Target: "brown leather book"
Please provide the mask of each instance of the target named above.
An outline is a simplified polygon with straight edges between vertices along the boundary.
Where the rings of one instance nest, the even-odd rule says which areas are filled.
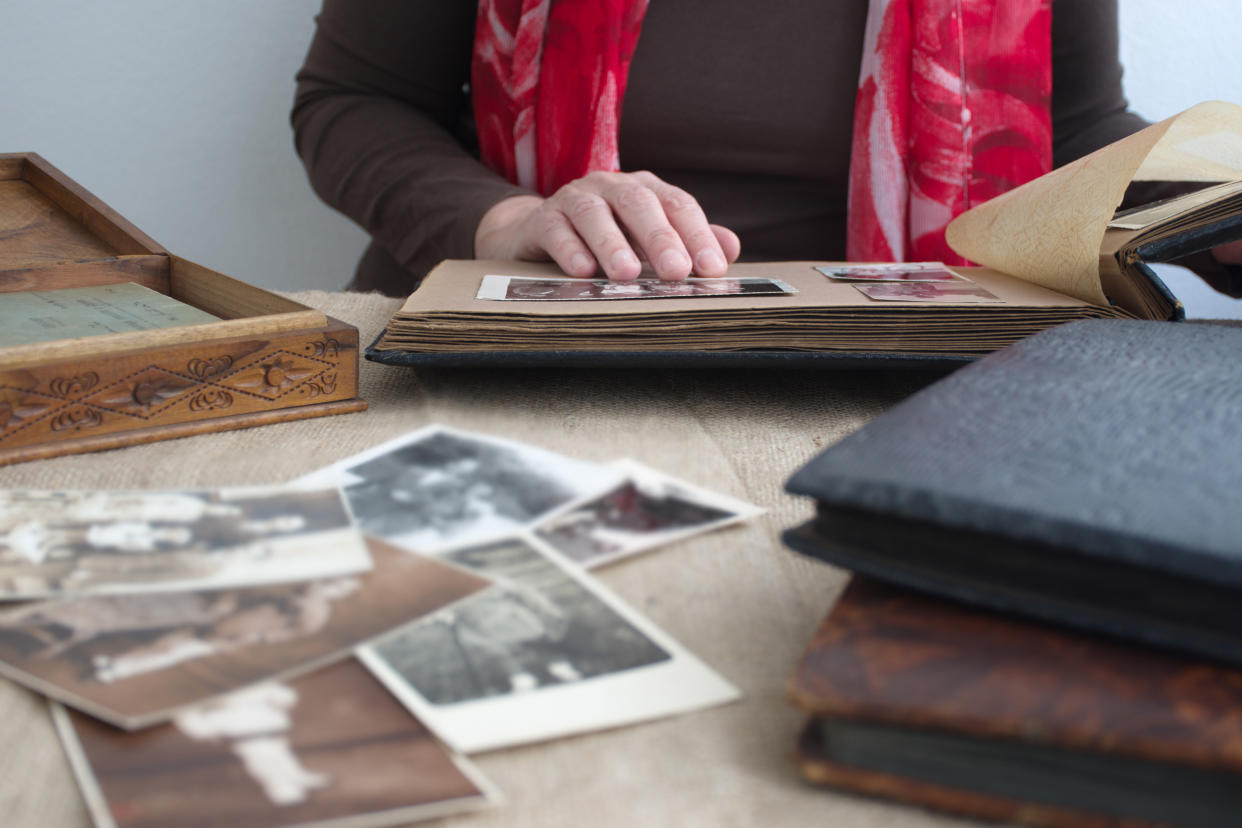
[[[1177,825],[1213,828],[1242,825],[1242,669],[1020,620],[855,577],[816,633],[788,685],[791,699],[811,717],[796,750],[796,761],[809,781],[969,816],[1041,826],[1122,826]]]

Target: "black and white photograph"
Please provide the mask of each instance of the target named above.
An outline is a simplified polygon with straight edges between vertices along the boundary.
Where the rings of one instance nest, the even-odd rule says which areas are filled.
[[[691,298],[717,296],[789,295],[797,292],[790,285],[775,279],[753,277],[743,278],[693,278],[671,281],[649,278],[624,281],[572,278],[544,278],[486,275],[480,285],[476,299],[508,301],[566,301],[630,299]]]
[[[969,282],[966,278],[950,270],[941,263],[889,263],[858,265],[830,266],[818,266],[814,269],[834,280],[849,282],[859,281],[870,282]]]
[[[372,566],[365,543],[354,525],[345,500],[335,487],[298,491],[277,488],[188,491],[0,491],[0,600],[22,600],[73,595],[135,593],[248,586],[359,573]]]
[[[247,828],[274,826],[372,826],[397,825],[488,806],[500,798],[495,788],[468,760],[448,752],[424,726],[407,711],[353,658],[291,681],[264,683],[180,712],[171,722],[137,733],[128,733],[55,705],[52,715],[96,825],[118,828],[171,828],[210,824]]]
[[[853,284],[855,288],[873,300],[882,301],[925,302],[950,303],[1000,303],[1004,301],[983,287],[973,283],[961,284],[952,283],[912,282],[910,283],[891,283]]]
[[[370,538],[374,569],[361,574],[232,590],[175,592],[24,602],[0,606],[0,674],[122,728],[137,728],[166,719],[178,709],[263,680],[295,674],[344,656],[353,647],[448,606],[490,586],[490,580],[453,565]]]
[[[432,426],[301,479],[303,485],[341,484],[361,530],[426,554],[506,535],[530,526],[551,512],[608,490],[622,479],[621,472],[604,464],[587,463],[521,443]]]
[[[361,648],[359,656],[390,690],[457,750],[469,753],[652,718],[721,703],[737,696],[733,687],[594,582],[533,539],[518,537],[445,553],[441,558],[492,579],[492,588]]]
[[[625,482],[601,497],[551,517],[536,528],[536,537],[585,568],[594,568],[701,533],[744,521],[762,513],[762,509],[751,504],[695,486],[633,461],[623,460],[614,464],[626,473]]]

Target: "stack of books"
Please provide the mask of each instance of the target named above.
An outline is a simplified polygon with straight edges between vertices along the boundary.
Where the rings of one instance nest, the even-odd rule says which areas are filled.
[[[789,690],[795,704],[810,715],[796,758],[811,781],[973,816],[1036,825],[1236,825],[1242,806],[1242,514],[1236,506],[1242,486],[1242,362],[1242,329],[1217,325],[1095,320],[1045,331],[931,385],[816,457],[789,480],[789,491],[816,499],[816,517],[784,535],[792,548],[857,573],[796,666]]]

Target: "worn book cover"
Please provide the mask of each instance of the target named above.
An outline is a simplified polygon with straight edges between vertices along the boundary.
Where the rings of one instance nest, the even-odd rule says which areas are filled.
[[[971,365],[913,395],[812,459],[787,482],[789,492],[815,499],[816,517],[784,534],[787,544],[801,552],[873,577],[961,600],[1235,662],[1242,661],[1242,520],[1236,501],[1242,484],[1242,444],[1237,431],[1242,414],[1242,327],[1095,319],[1048,330]]]
[[[1117,826],[1178,825],[1217,828],[1236,825],[1242,801],[1242,670],[1012,618],[855,577],[813,638],[789,682],[790,698],[810,716],[795,759],[809,781],[975,817],[1041,826]]]

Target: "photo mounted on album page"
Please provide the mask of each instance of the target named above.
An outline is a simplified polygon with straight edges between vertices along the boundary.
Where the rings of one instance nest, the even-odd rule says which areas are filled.
[[[625,472],[625,481],[597,498],[574,506],[543,521],[533,530],[539,539],[566,557],[587,568],[596,568],[684,538],[744,521],[762,514],[763,508],[682,481],[627,458],[609,464]]]
[[[959,284],[955,283],[919,282],[898,283],[889,282],[879,282],[867,284],[853,284],[855,288],[870,298],[880,301],[929,302],[954,303],[1000,303],[1004,301],[988,290],[974,283]]]
[[[485,807],[500,800],[497,790],[467,759],[451,753],[354,659],[347,659],[292,681],[263,683],[182,711],[170,722],[136,733],[125,732],[53,702],[53,717],[95,825],[116,828],[167,828],[210,823],[237,828],[265,828],[270,825],[345,828],[399,825]]]
[[[691,278],[680,280],[665,280],[646,278],[624,281],[596,279],[484,275],[475,299],[506,301],[584,301],[630,299],[654,299],[797,294],[796,290],[785,282],[765,277],[725,278]]]
[[[850,282],[854,281],[879,282],[969,282],[966,278],[950,270],[941,263],[894,263],[815,266],[816,270],[834,280]]]
[[[335,486],[312,491],[277,488],[226,489],[210,491],[0,491],[0,600],[23,600],[64,596],[145,593],[242,587],[358,573],[371,567],[366,545],[354,526],[345,500]]]
[[[737,699],[736,688],[589,577],[531,536],[515,536],[442,553],[442,559],[490,578],[495,584],[489,589],[359,649],[359,657],[393,693],[458,752],[471,753],[678,714]]]
[[[375,567],[365,573],[231,590],[169,592],[127,596],[98,596],[0,605],[0,674],[115,725],[131,729],[163,721],[186,706],[269,679],[293,676],[347,656],[355,646],[454,603],[490,585],[487,579],[445,562],[418,555],[375,539],[368,539]]]
[[[607,465],[586,462],[515,441],[466,432],[441,426],[428,426],[298,479],[297,486],[341,486],[361,531],[420,552],[432,553],[512,533],[532,526],[542,518],[566,506],[597,495],[621,483],[624,473]]]

